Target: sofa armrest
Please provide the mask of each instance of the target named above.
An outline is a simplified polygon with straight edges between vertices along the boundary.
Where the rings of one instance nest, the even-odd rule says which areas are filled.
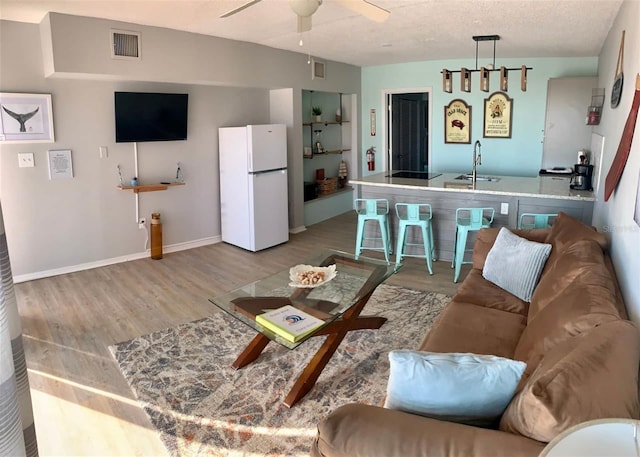
[[[496,430],[482,428],[428,418],[399,411],[361,404],[350,404],[338,408],[318,425],[318,436],[312,445],[311,457],[443,457],[466,456],[484,457],[501,457],[538,456],[546,444],[522,436]]]
[[[472,259],[473,263],[473,268],[482,270],[487,256],[494,243],[501,228],[499,227],[482,229],[478,232],[473,249],[473,255]],[[535,242],[544,243],[551,230],[550,228],[536,229],[527,229],[523,230],[519,229],[514,229],[508,228],[511,232],[521,237]]]

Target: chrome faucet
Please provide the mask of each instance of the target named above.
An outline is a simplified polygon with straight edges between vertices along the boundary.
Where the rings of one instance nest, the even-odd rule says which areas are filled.
[[[476,186],[477,171],[476,170],[477,165],[481,165],[481,144],[479,140],[477,140],[474,145],[473,154],[472,178],[472,185],[474,190]]]

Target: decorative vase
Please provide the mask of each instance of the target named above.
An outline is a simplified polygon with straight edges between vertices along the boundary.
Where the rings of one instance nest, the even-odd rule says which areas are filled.
[[[348,175],[347,165],[345,161],[341,161],[339,165],[338,172],[338,187],[340,188],[344,188],[346,184]]]

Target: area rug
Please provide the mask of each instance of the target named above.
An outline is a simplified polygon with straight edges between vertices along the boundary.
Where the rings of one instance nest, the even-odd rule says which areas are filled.
[[[272,341],[257,360],[236,372],[230,365],[255,335],[254,331],[221,312],[200,320],[132,339],[109,348],[141,405],[160,435],[171,456],[244,456],[249,457],[308,456],[320,420],[337,407],[352,402],[379,404],[384,397],[389,368],[388,351],[395,349],[417,348],[435,319],[449,299],[446,295],[381,285],[376,290],[363,311],[362,315],[380,315],[389,319],[379,330],[362,330],[349,332],[312,389],[299,403],[288,409],[282,402],[299,375],[326,337],[311,338],[292,352]]]

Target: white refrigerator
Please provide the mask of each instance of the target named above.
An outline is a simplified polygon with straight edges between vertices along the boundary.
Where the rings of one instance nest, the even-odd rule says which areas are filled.
[[[238,127],[219,128],[219,154],[222,240],[226,242],[254,252],[287,242],[289,238],[286,125],[280,124],[269,124]]]

